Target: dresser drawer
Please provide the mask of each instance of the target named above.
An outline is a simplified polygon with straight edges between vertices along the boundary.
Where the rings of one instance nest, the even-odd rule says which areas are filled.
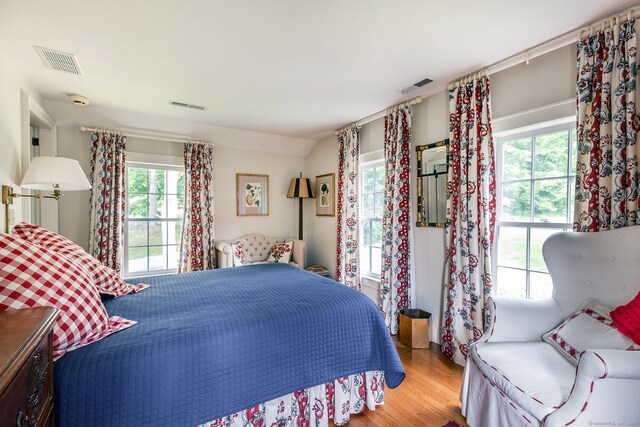
[[[4,391],[0,397],[0,427],[16,427],[14,426],[36,427],[53,425],[52,413],[53,401],[53,365],[51,359],[51,333],[47,333],[40,341]]]

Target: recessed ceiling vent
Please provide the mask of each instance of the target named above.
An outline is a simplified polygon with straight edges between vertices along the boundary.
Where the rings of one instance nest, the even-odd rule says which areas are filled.
[[[54,50],[38,46],[34,46],[34,47],[45,64],[48,68],[70,73],[78,75],[82,75],[82,72],[74,54]]]
[[[433,80],[426,78],[414,84],[411,86],[406,88],[401,91],[402,94],[407,94],[424,86],[432,82]]]
[[[202,111],[206,110],[206,107],[177,101],[170,101],[170,104],[174,106],[178,106],[180,107],[194,109]]]

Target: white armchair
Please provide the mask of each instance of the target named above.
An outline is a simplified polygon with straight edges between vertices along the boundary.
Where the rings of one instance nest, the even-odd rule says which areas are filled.
[[[579,307],[583,300],[592,298],[611,308],[628,303],[640,290],[640,226],[596,233],[559,233],[550,237],[543,246],[543,252],[554,286],[552,299],[543,301],[513,300],[498,297],[489,299],[490,322],[485,333],[471,348],[465,371],[461,394],[462,412],[470,426],[548,426],[635,425],[640,422],[640,351],[589,349],[582,354],[577,369],[553,347],[542,340],[541,336],[558,325]]]
[[[305,255],[306,245],[305,241],[291,238],[271,237],[256,233],[229,240],[216,240],[215,247],[217,251],[218,268],[225,268],[233,266],[233,261],[231,245],[235,243],[242,244],[245,254],[246,263],[249,264],[261,262],[266,262],[275,243],[293,241],[293,246],[290,264],[303,268],[305,263]]]

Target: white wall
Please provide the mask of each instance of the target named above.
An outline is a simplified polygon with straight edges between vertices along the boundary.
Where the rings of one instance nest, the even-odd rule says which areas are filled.
[[[24,172],[24,165],[28,164],[29,118],[29,105],[26,101],[30,98],[41,105],[42,101],[37,95],[21,78],[15,71],[15,68],[4,52],[0,50],[0,147],[1,151],[0,160],[0,185],[9,185],[18,193],[22,192],[19,186]],[[16,198],[13,203],[12,209],[15,222],[19,222],[24,218],[25,212],[29,212],[24,199]],[[0,216],[0,232],[5,232],[5,206],[2,204]]]
[[[572,99],[575,95],[575,56],[573,46],[569,46],[532,60],[529,64],[522,64],[490,76],[492,93],[492,114],[494,118],[494,132],[569,116],[575,113],[575,105]],[[432,340],[439,343],[443,299],[444,295],[445,239],[445,230],[432,227],[413,227],[416,299],[414,306],[432,313],[431,332]],[[415,194],[416,173],[415,146],[432,143],[449,137],[448,113],[449,107],[448,95],[445,90],[425,99],[412,109],[412,207],[415,214],[417,207]],[[336,225],[335,218],[315,217],[308,213],[307,218],[308,228],[310,262],[325,264],[335,274],[335,240]],[[337,170],[337,139],[333,135],[318,142],[307,159],[307,168],[310,176]],[[382,158],[384,127],[384,118],[363,126],[361,130],[361,162]],[[375,300],[376,293],[366,288],[365,292]],[[364,281],[366,285],[371,285],[371,281]],[[554,104],[550,109],[545,107]]]
[[[216,239],[230,239],[247,233],[258,232],[274,236],[285,236],[294,237],[298,235],[298,200],[285,198],[290,180],[306,170],[304,153],[308,144],[304,141],[250,133],[243,135],[255,138],[247,141],[246,146],[262,148],[262,139],[275,140],[269,152],[236,148],[226,139],[219,146],[216,137],[217,128],[209,133],[205,125],[194,124],[198,138],[213,140],[216,144],[214,151],[214,187]],[[124,127],[134,127],[130,123],[139,119],[146,129],[193,134],[188,132],[188,123],[176,122],[174,128],[166,128],[167,121],[158,117],[151,117],[104,109],[79,108],[56,102],[49,102],[48,106],[58,125],[58,156],[76,158],[89,177],[90,135],[79,130],[80,124],[119,128]],[[236,215],[236,173],[252,173],[269,175],[270,191],[270,209],[269,216],[240,217]],[[86,249],[88,245],[89,231],[89,191],[66,193],[60,203],[59,221],[61,233]],[[183,145],[179,143],[142,139],[130,137],[127,141],[127,152],[132,153],[142,153],[183,158]],[[127,116],[128,123],[114,122],[114,116],[121,120],[121,116]]]

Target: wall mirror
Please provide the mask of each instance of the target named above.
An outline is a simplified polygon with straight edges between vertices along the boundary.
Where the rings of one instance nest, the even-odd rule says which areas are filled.
[[[446,225],[446,189],[449,164],[449,139],[430,144],[422,145],[416,147],[417,155],[417,197],[418,209],[416,226],[421,227],[432,226],[442,228]]]

